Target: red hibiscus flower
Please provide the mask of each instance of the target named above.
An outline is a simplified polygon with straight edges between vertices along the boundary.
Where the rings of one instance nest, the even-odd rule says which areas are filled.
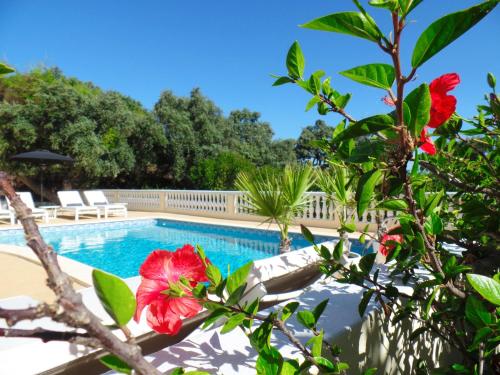
[[[398,228],[396,227],[389,230],[389,233],[385,233],[380,241],[380,244],[378,252],[382,254],[386,258],[390,252],[394,249],[396,245],[392,243],[387,244],[386,245],[387,241],[391,241],[395,242],[402,243],[403,239],[403,235],[401,234],[388,234],[391,232]]]
[[[457,99],[451,95],[447,95],[447,93],[455,88],[460,82],[460,77],[455,73],[448,73],[450,74],[445,74],[433,80],[429,86],[431,97],[431,104],[430,119],[427,125],[432,128],[436,128],[438,127],[448,120],[455,111]]]
[[[142,312],[147,305],[147,323],[155,332],[171,335],[175,335],[180,331],[182,324],[181,318],[193,317],[203,308],[192,296],[191,292],[186,289],[183,297],[175,297],[163,292],[170,290],[170,284],[179,282],[181,276],[189,281],[189,283],[193,288],[199,282],[208,281],[206,274],[206,268],[199,255],[195,253],[194,248],[190,245],[185,245],[174,252],[162,250],[156,250],[150,254],[140,268],[140,273],[142,280],[137,292],[137,306],[134,318],[138,323]]]
[[[420,141],[421,143],[420,148],[425,152],[431,155],[435,155],[436,153],[436,148],[431,138],[431,137],[428,136],[427,131],[427,127],[424,127],[424,128],[421,133],[420,137]]]

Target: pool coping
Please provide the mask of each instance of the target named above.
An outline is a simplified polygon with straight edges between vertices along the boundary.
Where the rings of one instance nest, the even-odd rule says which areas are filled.
[[[187,215],[166,213],[150,212],[139,212],[145,216],[123,217],[114,217],[106,219],[85,219],[85,222],[79,221],[77,222],[73,221],[57,223],[37,223],[40,228],[59,226],[81,225],[127,221],[155,219],[161,219],[205,224],[214,225],[227,226],[239,228],[256,229],[272,231],[278,231],[276,223],[260,223],[255,221],[251,221],[227,219],[202,217]],[[338,231],[334,229],[310,226],[307,226],[311,231],[318,235],[339,236]],[[17,224],[13,225],[7,225],[0,227],[0,231],[22,229],[22,225]],[[288,232],[295,233],[301,233],[300,225],[291,225]],[[355,238],[361,236],[360,232],[347,233],[350,238]]]
[[[40,228],[93,225],[101,223],[116,223],[133,221],[156,220],[169,220],[173,221],[230,227],[239,229],[243,228],[276,232],[278,231],[273,224],[269,224],[264,227],[263,223],[250,222],[221,219],[203,218],[199,220],[194,216],[151,213],[151,216],[139,217],[129,217],[95,220],[90,220],[86,222],[77,222],[59,223],[39,224]],[[92,270],[95,268],[86,264],[58,254],[57,258],[62,270],[71,277],[89,286],[92,286]],[[0,252],[3,252],[23,257],[35,262],[41,264],[38,258],[28,246],[20,246],[0,243]],[[318,232],[317,236],[325,236],[338,237],[338,232],[334,230],[322,228],[308,227],[313,233]],[[22,232],[23,228],[19,225],[0,228],[0,232],[13,230]],[[295,226],[290,228],[289,232],[301,234],[300,227]],[[358,232],[348,234],[349,238],[356,239],[360,236]]]

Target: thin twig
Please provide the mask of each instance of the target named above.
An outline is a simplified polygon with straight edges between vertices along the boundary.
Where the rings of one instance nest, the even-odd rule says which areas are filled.
[[[441,171],[434,165],[426,161],[420,160],[419,165],[421,166],[433,174],[438,178],[444,182],[448,183],[467,192],[472,193],[481,193],[493,198],[500,199],[500,191],[490,188],[486,188],[466,183],[462,181],[452,174],[447,172]]]

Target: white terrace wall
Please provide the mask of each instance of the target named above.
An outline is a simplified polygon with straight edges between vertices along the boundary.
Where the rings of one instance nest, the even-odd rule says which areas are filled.
[[[129,210],[136,211],[161,212],[207,217],[220,218],[233,220],[263,221],[264,218],[251,214],[244,199],[244,192],[236,191],[175,190],[143,190],[121,189],[108,189],[103,192],[111,203],[127,203]],[[311,226],[330,228],[337,228],[339,224],[333,204],[327,197],[325,193],[319,192],[307,192],[309,200],[308,205],[301,215],[296,217],[295,223]],[[358,230],[363,230],[368,223],[370,232],[376,229],[374,210],[367,210],[363,217],[355,219]],[[382,211],[383,218],[394,216],[394,212]]]

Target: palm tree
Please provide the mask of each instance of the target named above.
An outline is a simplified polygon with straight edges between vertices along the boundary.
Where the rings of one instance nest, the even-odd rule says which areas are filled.
[[[266,218],[265,222],[276,223],[280,232],[280,253],[282,253],[290,251],[291,240],[288,235],[289,227],[292,223],[295,216],[301,213],[308,204],[309,198],[305,194],[314,182],[313,169],[308,165],[303,166],[286,166],[282,173],[272,172],[267,170],[250,173],[241,173],[236,180],[236,185],[239,190],[245,191],[244,200],[248,204],[250,212]]]
[[[330,163],[329,168],[317,170],[317,184],[322,191],[326,194],[327,200],[333,202],[336,217],[339,219],[340,225],[338,231],[340,236],[343,241],[344,252],[350,252],[350,243],[347,231],[355,231],[354,219],[356,203],[355,198],[355,193],[353,189],[353,178],[349,176],[345,167],[337,164]]]

